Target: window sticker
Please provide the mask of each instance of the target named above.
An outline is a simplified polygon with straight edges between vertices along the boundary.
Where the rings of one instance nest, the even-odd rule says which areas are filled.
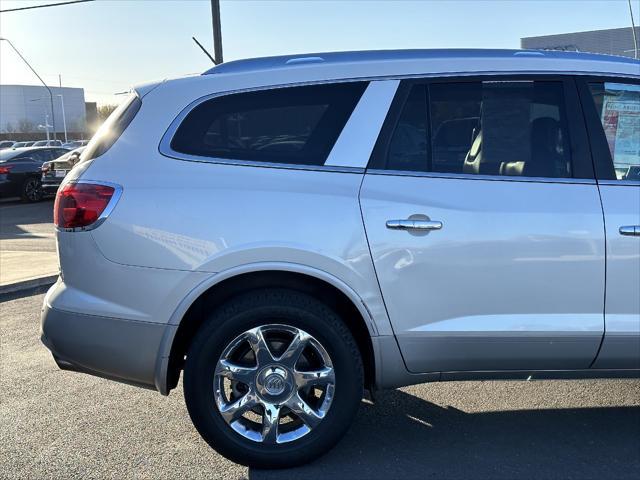
[[[616,171],[627,170],[630,166],[638,165],[640,157],[640,87],[629,85],[606,83],[602,112],[602,122],[613,159]]]

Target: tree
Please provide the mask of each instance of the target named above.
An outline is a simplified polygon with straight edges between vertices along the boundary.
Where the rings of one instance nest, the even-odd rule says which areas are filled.
[[[106,105],[101,105],[97,108],[98,118],[99,122],[101,123],[105,121],[108,117],[117,107],[117,105],[111,104],[104,104]]]
[[[16,131],[20,133],[28,133],[33,132],[35,131],[35,127],[34,123],[29,120],[25,119],[23,119],[18,121],[18,123]]]
[[[11,122],[7,122],[5,126],[5,130],[6,132],[11,134],[16,132],[16,128]]]

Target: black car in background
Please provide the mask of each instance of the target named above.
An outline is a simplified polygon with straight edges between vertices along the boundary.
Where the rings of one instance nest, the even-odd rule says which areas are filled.
[[[33,202],[38,201],[42,198],[43,192],[41,186],[41,167],[44,162],[52,160],[68,152],[66,148],[58,147],[27,147],[29,148],[7,149],[0,151],[0,198],[18,196],[24,201]]]

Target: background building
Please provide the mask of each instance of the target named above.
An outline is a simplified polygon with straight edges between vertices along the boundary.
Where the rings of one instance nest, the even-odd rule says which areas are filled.
[[[53,104],[55,119],[55,125],[52,117],[50,97],[47,89],[42,86],[18,85],[0,85],[0,134],[7,134],[34,133],[33,138],[39,138],[47,136],[45,125],[49,125],[51,135],[55,129],[60,139],[64,131],[64,124],[66,119],[67,132],[77,134],[86,131],[86,114],[83,88],[55,87],[50,87],[53,94]],[[64,119],[63,114],[62,102],[64,102]]]
[[[521,39],[521,48],[526,49],[561,50],[586,52],[632,57],[634,57],[634,44],[633,33],[631,27],[621,28],[579,32],[532,37],[526,37]],[[640,43],[640,27],[635,27],[636,36]]]

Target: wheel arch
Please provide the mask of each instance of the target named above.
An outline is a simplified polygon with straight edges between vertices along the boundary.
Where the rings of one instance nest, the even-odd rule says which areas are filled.
[[[299,264],[275,262],[265,262],[232,268],[214,275],[203,282],[191,291],[183,300],[171,316],[161,344],[156,362],[155,381],[156,387],[161,394],[166,395],[177,385],[188,345],[205,318],[204,310],[214,308],[236,295],[258,288],[287,288],[309,294],[328,304],[337,311],[345,321],[356,341],[361,353],[365,371],[365,388],[371,388],[375,383],[375,362],[374,345],[371,338],[378,335],[374,321],[368,309],[356,292],[340,279],[324,271]]]

